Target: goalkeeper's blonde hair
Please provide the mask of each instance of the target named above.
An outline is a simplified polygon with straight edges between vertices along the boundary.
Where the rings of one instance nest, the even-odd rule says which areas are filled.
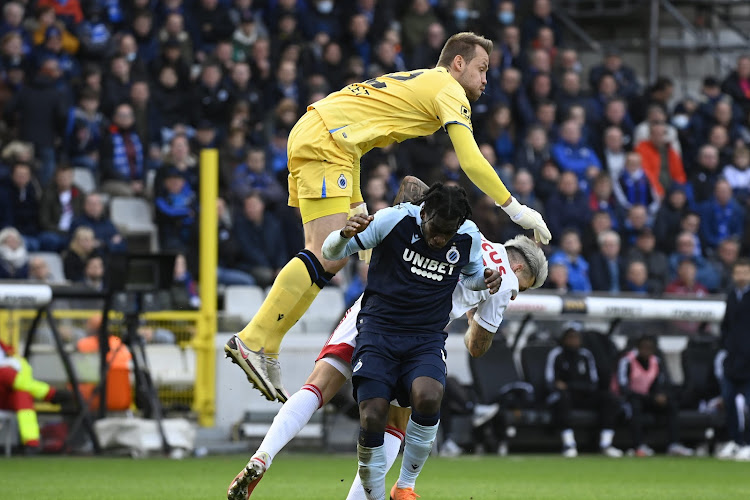
[[[520,258],[525,266],[524,272],[528,273],[528,276],[534,279],[534,284],[529,288],[536,289],[543,285],[547,278],[548,274],[548,262],[541,248],[530,238],[524,235],[519,235],[503,243],[509,255],[509,259],[514,260],[515,254]]]

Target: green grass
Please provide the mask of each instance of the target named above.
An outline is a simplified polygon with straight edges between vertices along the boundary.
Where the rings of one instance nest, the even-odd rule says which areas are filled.
[[[750,463],[718,462],[712,459],[632,458],[616,460],[595,456],[566,459],[555,456],[529,456],[491,457],[465,457],[454,459],[430,458],[418,482],[417,491],[424,500],[492,500],[509,499],[528,500],[645,499],[650,500],[673,499],[750,499]],[[24,458],[0,459],[0,500],[40,499],[78,500],[99,499],[158,500],[223,499],[229,482],[248,459],[242,455],[173,461],[165,459],[73,458]],[[252,499],[292,500],[345,499],[355,468],[354,456],[281,454],[253,494]],[[387,490],[391,487],[397,475],[395,466],[387,480]]]

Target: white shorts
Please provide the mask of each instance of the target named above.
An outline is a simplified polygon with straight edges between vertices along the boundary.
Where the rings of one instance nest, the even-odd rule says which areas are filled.
[[[361,295],[354,304],[345,314],[339,324],[329,337],[316,359],[316,362],[321,360],[331,365],[341,373],[349,380],[352,374],[351,360],[356,344],[356,338],[357,334],[356,321],[361,308]]]

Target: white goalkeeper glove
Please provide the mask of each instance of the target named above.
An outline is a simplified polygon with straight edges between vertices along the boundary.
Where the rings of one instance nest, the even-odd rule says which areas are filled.
[[[369,213],[366,205],[363,201],[363,203],[349,210],[349,217],[359,214],[369,215]],[[363,261],[368,264],[370,263],[372,253],[372,249],[368,249],[366,250],[360,250],[358,253],[359,259]]]
[[[551,239],[551,234],[541,215],[535,210],[525,205],[519,203],[515,198],[511,198],[511,203],[505,207],[501,207],[511,219],[513,222],[526,229],[533,229],[535,240],[544,244],[548,244]]]

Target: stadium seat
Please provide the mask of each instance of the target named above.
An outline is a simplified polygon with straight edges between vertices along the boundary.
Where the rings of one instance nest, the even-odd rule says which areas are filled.
[[[517,372],[512,351],[501,337],[496,338],[489,350],[483,356],[476,358],[469,356],[469,365],[479,403],[485,404],[500,403],[506,408],[513,407],[518,408],[533,400],[534,390],[530,383],[525,382]]]
[[[146,346],[146,354],[153,382],[158,387],[163,387],[168,386],[174,388],[192,387],[195,382],[195,357],[193,349],[183,349],[176,345],[164,344],[150,344]]]
[[[257,286],[231,285],[226,287],[224,298],[224,309],[227,314],[240,317],[244,322],[249,322],[257,312],[265,297],[263,289]]]
[[[64,268],[62,259],[60,253],[50,252],[34,252],[29,255],[29,258],[39,257],[43,259],[47,264],[50,274],[50,283],[64,283],[67,281],[64,274]]]
[[[97,186],[96,181],[92,173],[88,168],[82,167],[74,167],[73,172],[73,183],[80,188],[83,192],[87,194],[92,192],[96,190]]]
[[[319,294],[309,309],[303,316],[300,321],[304,326],[305,332],[310,333],[321,333],[330,334],[335,326],[341,319],[345,310],[345,304],[343,292],[340,288],[334,286],[330,286],[321,290]]]
[[[543,405],[545,399],[547,395],[547,389],[545,377],[545,371],[548,354],[555,345],[549,344],[542,344],[540,345],[527,345],[522,348],[521,353],[521,364],[525,380],[532,385],[536,398],[538,404]]]
[[[157,236],[158,232],[153,220],[151,207],[147,201],[141,198],[131,197],[115,197],[111,199],[110,208],[110,215],[113,223],[123,235],[127,237],[138,236],[147,236],[149,239],[149,247],[152,252],[158,250]]]
[[[13,442],[15,438],[16,428],[16,417],[15,412],[3,410],[0,410],[0,433],[3,437],[4,453],[6,457],[10,457]]]

